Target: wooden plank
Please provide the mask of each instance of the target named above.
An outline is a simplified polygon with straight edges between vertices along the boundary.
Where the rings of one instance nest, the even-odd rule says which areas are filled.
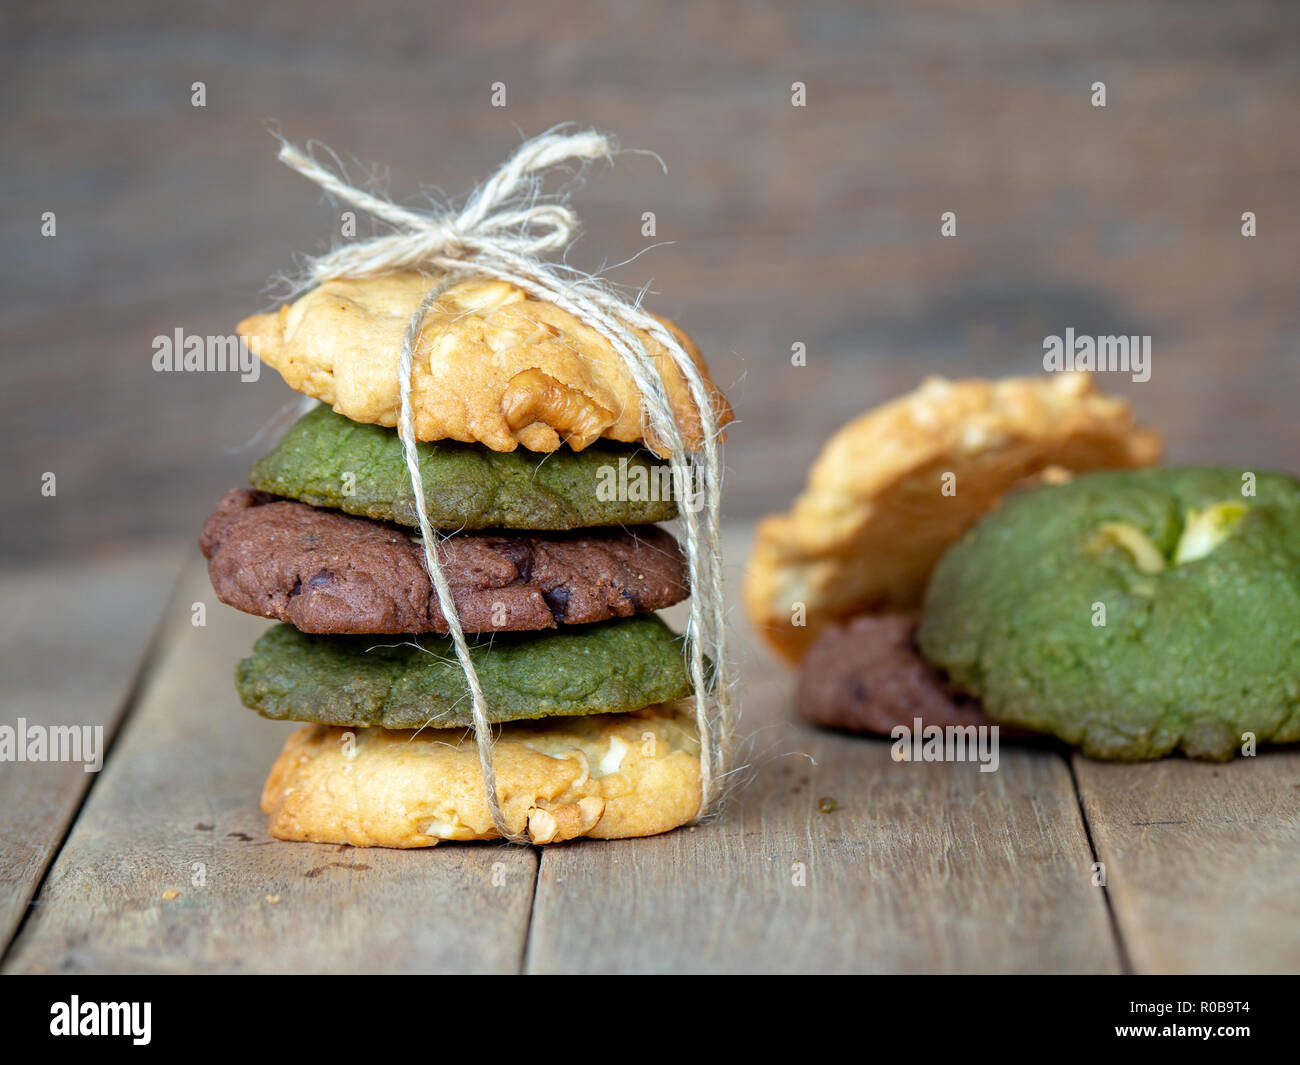
[[[517,141],[567,116],[614,131],[626,145],[662,152],[668,173],[647,157],[623,156],[577,194],[586,237],[572,250],[576,266],[617,263],[658,239],[676,242],[614,273],[632,288],[653,277],[649,306],[691,331],[736,407],[728,511],[755,516],[790,499],[823,439],[840,423],[928,374],[1037,373],[1046,333],[1152,334],[1154,378],[1142,386],[1108,375],[1168,437],[1176,461],[1293,466],[1300,458],[1300,423],[1277,383],[1293,379],[1300,304],[1294,297],[1300,137],[1290,136],[1300,75],[1287,42],[1300,32],[1300,5],[1248,0],[1225,4],[946,4],[941,18],[921,4],[791,3],[779,0],[681,5],[680,18],[579,1],[478,5],[470,18],[439,18],[410,0],[379,21],[351,0],[314,0],[310,19],[296,6],[229,0],[219,5],[173,4],[160,20],[151,4],[5,4],[0,46],[7,98],[0,114],[5,206],[20,223],[7,229],[0,300],[8,388],[15,397],[0,430],[12,484],[0,544],[28,557],[81,543],[85,510],[51,527],[48,500],[27,489],[47,469],[92,500],[98,537],[188,536],[223,490],[243,477],[257,450],[231,452],[290,396],[269,371],[254,385],[228,375],[146,373],[155,334],[221,335],[267,304],[266,278],[339,233],[339,208],[277,162],[263,125],[269,112],[291,138],[319,137],[356,162],[352,176],[390,172],[393,195],[410,204],[422,182],[458,195],[483,179]],[[508,83],[509,107],[489,107],[489,85]],[[959,215],[958,236],[940,238],[940,212]],[[1090,106],[1092,81],[1108,83],[1109,107]],[[807,83],[808,107],[790,107],[790,83]],[[1260,236],[1242,238],[1240,215],[1256,212]],[[42,212],[57,212],[57,238],[40,234]],[[207,107],[190,106],[193,81],[206,82]],[[657,237],[640,234],[645,210],[657,213]],[[792,343],[807,344],[807,366],[791,366]],[[68,314],[69,287],[87,313]]]
[[[126,698],[179,567],[179,552],[46,567],[21,572],[0,573],[0,670],[0,724],[15,728],[21,718],[30,726],[80,726],[100,729],[104,748],[114,736]],[[0,953],[16,931],[49,863],[95,775],[79,762],[28,762],[0,761]]]
[[[531,848],[447,845],[409,852],[275,842],[268,836],[257,804],[265,774],[291,726],[263,721],[239,705],[232,682],[232,668],[267,624],[217,604],[200,561],[190,568],[166,623],[170,644],[49,876],[36,909],[15,946],[7,968],[13,971],[337,972],[517,971],[522,957],[537,861]],[[190,625],[190,603],[207,603],[207,626]]]
[[[1102,763],[1079,757],[1074,762],[1081,796],[1100,859],[1105,862],[1108,884],[1122,938],[1137,971],[1168,973],[1300,972],[1300,751],[1273,751],[1220,766],[1175,759],[1129,766]]]
[[[1116,971],[1120,964],[1102,890],[1091,885],[1092,858],[1066,761],[1053,752],[1002,745],[999,771],[982,775],[974,764],[895,763],[887,741],[848,737],[796,724],[790,717],[792,676],[755,645],[739,614],[735,650],[745,678],[743,732],[750,737],[755,774],[718,823],[641,841],[575,843],[543,852],[527,960],[528,972],[708,972]],[[728,549],[733,566],[744,561],[748,545],[738,538]],[[804,865],[807,886],[795,886],[796,862]],[[818,810],[822,797],[839,804],[830,814]]]

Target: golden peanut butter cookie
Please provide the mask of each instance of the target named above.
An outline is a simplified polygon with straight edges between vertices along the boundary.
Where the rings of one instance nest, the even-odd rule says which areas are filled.
[[[532,451],[553,452],[563,443],[579,451],[600,437],[626,442],[642,441],[662,453],[657,441],[646,439],[640,395],[621,358],[605,338],[562,309],[505,282],[474,279],[454,285],[428,310],[414,360],[412,396],[417,440],[453,440],[483,444],[495,451],[512,451],[520,444]],[[357,422],[396,426],[400,405],[397,371],[400,347],[411,316],[437,278],[407,271],[360,279],[329,280],[277,312],[249,317],[237,329],[256,355],[281,374],[290,387],[332,406],[335,411]],[[703,443],[699,411],[664,347],[644,334],[639,334],[658,364],[687,446],[693,449]],[[733,418],[724,394],[709,380],[707,366],[692,341],[671,323],[663,321],[694,360],[708,386],[719,426]]]
[[[422,730],[346,729],[312,724],[291,735],[271,771],[261,798],[271,836],[285,840],[402,848],[430,847],[444,840],[468,841],[498,838],[488,810],[476,746],[470,730]],[[502,810],[508,828],[541,845],[580,837],[625,838],[659,834],[693,820],[701,803],[697,734],[686,704],[668,703],[633,712],[559,721],[520,722],[500,727],[493,759]]]
[[[920,388],[867,413],[843,427],[827,443],[810,471],[807,485],[788,513],[768,517],[759,525],[745,580],[745,599],[752,622],[775,650],[795,663],[828,624],[860,613],[917,610],[932,570],[946,550],[1010,489],[1029,477],[1060,477],[1062,471],[1144,467],[1158,461],[1161,441],[1154,432],[1138,427],[1126,402],[1099,394],[1086,374],[1062,375],[995,380],[928,378]]]

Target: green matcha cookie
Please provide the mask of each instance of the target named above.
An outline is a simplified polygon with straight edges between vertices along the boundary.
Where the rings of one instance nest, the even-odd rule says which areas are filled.
[[[1033,488],[1010,498],[946,553],[930,580],[917,641],[924,656],[962,689],[977,696],[993,719],[1056,735],[1094,757],[1124,761],[1155,758],[1180,749],[1191,758],[1230,759],[1251,732],[1258,744],[1300,741],[1300,482],[1286,475],[1191,467],[1091,474],[1062,485]]]
[[[449,637],[322,636],[305,634],[284,623],[268,630],[238,667],[235,680],[243,703],[266,717],[344,726],[378,726],[390,729],[470,726],[469,692]],[[494,722],[629,711],[686,696],[691,690],[681,640],[656,616],[648,615],[549,632],[470,637],[471,654]]]
[[[534,453],[521,448],[511,452],[495,452],[478,445],[444,441],[417,445],[429,519],[440,530],[499,528],[551,531],[600,526],[645,524],[673,519],[677,512],[668,489],[667,466],[643,450],[602,440],[577,453],[564,447],[554,453]],[[413,494],[397,430],[356,423],[322,406],[301,417],[272,451],[254,466],[249,477],[254,487],[273,494],[370,518],[417,527]]]

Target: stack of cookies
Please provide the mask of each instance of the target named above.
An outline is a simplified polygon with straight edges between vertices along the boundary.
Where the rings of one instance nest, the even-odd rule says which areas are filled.
[[[656,441],[643,439],[640,394],[608,342],[564,311],[502,282],[468,281],[451,287],[430,309],[413,356],[412,403],[426,510],[496,734],[493,761],[506,829],[543,844],[584,836],[618,838],[659,833],[693,820],[701,804],[698,746],[683,642],[653,613],[688,596],[687,566],[674,537],[654,524],[677,516]],[[269,832],[280,839],[403,847],[496,837],[471,726],[470,694],[426,567],[408,468],[395,427],[399,410],[398,352],[408,320],[435,279],[415,272],[327,282],[276,313],[247,318],[238,329],[252,350],[298,391],[319,401],[251,471],[252,488],[228,492],[203,530],[200,542],[218,598],[239,610],[278,620],[237,668],[241,701],[267,718],[308,723],[290,737],[262,792]],[[699,413],[662,347],[646,335],[688,447],[699,446]],[[731,420],[725,396],[709,385],[716,418]],[[674,329],[705,375],[698,351]]]

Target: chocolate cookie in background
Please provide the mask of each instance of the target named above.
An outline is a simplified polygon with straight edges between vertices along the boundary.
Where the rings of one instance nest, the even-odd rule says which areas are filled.
[[[930,377],[920,388],[863,415],[832,436],[813,465],[807,485],[790,512],[763,520],[746,573],[745,603],[758,632],[778,654],[799,666],[797,713],[815,724],[888,736],[895,725],[976,725],[993,723],[976,700],[956,689],[919,654],[915,641],[917,618],[931,573],[948,549],[1010,493],[1068,479],[1091,469],[1145,466],[1159,458],[1158,435],[1138,425],[1124,401],[1099,394],[1087,375],[1059,375],[1054,377],[951,381]]]
[[[917,614],[862,615],[827,627],[808,650],[798,674],[795,705],[799,715],[814,724],[844,730],[888,735],[896,724],[911,726],[916,718],[928,725],[985,725],[993,723],[974,701],[953,691],[919,654],[913,641],[919,618]]]
[[[694,819],[703,799],[685,642],[651,612],[687,597],[687,566],[674,537],[652,523],[677,516],[667,466],[641,431],[641,398],[616,351],[567,313],[508,284],[466,280],[429,307],[413,362],[416,458],[436,547],[495,728],[493,766],[506,829],[538,843],[657,834]],[[281,311],[244,321],[239,332],[293,387],[334,407],[309,411],[253,469],[249,488],[228,492],[203,530],[200,543],[219,599],[245,612],[279,620],[239,665],[236,682],[243,703],[266,717],[308,723],[288,740],[262,791],[269,834],[285,840],[404,847],[498,837],[487,803],[469,709],[471,697],[424,561],[410,476],[397,432],[396,353],[412,313],[434,281],[420,274],[398,274],[324,284]],[[675,369],[665,366],[665,387],[689,447],[699,444],[700,415]],[[698,363],[719,424],[731,421],[730,409],[689,340],[667,323]],[[645,335],[647,351],[665,361],[665,349]]]
[[[896,725],[914,729],[918,719],[925,726],[986,726],[999,724],[984,712],[978,700],[951,685],[921,654],[916,643],[919,613],[874,615],[864,614],[826,628],[808,651],[799,670],[795,698],[796,712],[810,723],[839,730],[889,736]],[[1000,725],[1001,738],[1033,736],[1032,731],[1011,725]]]

